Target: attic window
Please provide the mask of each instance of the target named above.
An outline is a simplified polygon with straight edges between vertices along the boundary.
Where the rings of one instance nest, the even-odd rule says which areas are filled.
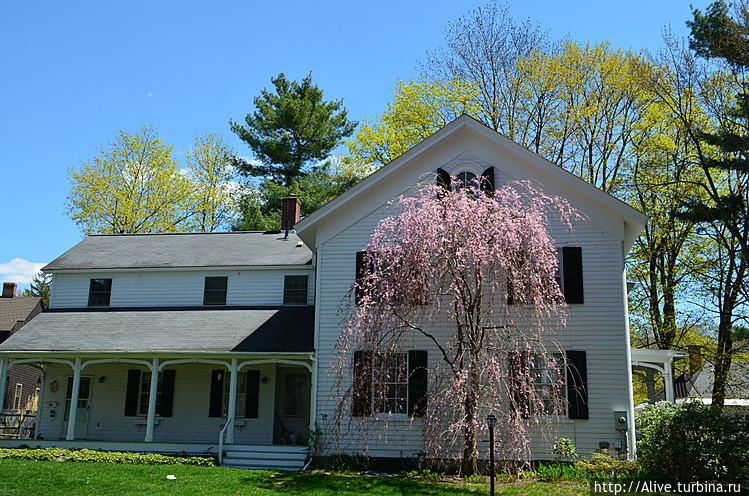
[[[90,286],[88,304],[89,307],[108,307],[110,303],[112,279],[90,279]]]
[[[455,189],[457,190],[468,187],[473,185],[475,186],[476,175],[469,171],[461,171],[456,175],[457,181],[455,185]]]
[[[308,301],[308,275],[287,275],[284,279],[284,288],[283,305],[306,305]]]
[[[221,306],[226,305],[228,280],[228,276],[222,276],[218,277],[205,277],[204,296],[204,300],[203,304],[207,306],[214,306],[212,305]]]

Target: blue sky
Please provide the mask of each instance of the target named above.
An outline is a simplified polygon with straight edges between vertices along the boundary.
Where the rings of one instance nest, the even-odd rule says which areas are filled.
[[[178,161],[196,135],[205,131],[222,134],[241,156],[251,157],[249,150],[229,131],[229,119],[240,121],[253,110],[252,100],[280,72],[297,81],[312,72],[314,83],[324,90],[326,99],[342,99],[352,119],[360,121],[380,114],[391,99],[397,81],[417,76],[416,64],[442,43],[448,23],[487,3],[483,1],[380,1],[375,3],[343,1],[196,1],[5,2],[0,13],[0,180],[2,211],[0,218],[0,281],[16,281],[22,290],[36,270],[77,243],[83,237],[63,209],[69,189],[68,169],[94,156],[99,146],[114,140],[119,129],[135,132],[146,122],[156,127],[163,142],[173,145]],[[664,26],[670,25],[676,34],[687,35],[685,21],[691,18],[690,4],[703,10],[710,1],[634,0],[626,2],[526,0],[509,2],[511,15],[518,21],[530,18],[549,31],[550,39],[610,40],[615,47],[658,50]]]

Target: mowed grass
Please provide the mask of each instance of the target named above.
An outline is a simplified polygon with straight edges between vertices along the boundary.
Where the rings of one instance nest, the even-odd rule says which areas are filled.
[[[103,496],[116,495],[273,495],[282,494],[305,495],[354,495],[365,494],[373,496],[386,495],[489,495],[489,485],[426,482],[407,478],[379,478],[315,471],[302,474],[260,470],[246,470],[217,467],[164,466],[10,460],[0,460],[0,495],[29,495],[62,496],[91,495]],[[570,496],[589,494],[586,486],[567,483],[522,482],[509,484],[498,484],[496,494],[511,496],[552,495]],[[176,480],[167,479],[167,475],[174,475]]]

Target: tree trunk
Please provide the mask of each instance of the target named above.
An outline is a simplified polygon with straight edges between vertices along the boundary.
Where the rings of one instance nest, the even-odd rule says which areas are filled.
[[[469,373],[469,379],[464,407],[466,416],[464,434],[464,452],[462,470],[462,475],[474,475],[478,473],[477,427],[479,419],[477,419],[478,381],[478,375],[475,368]]]

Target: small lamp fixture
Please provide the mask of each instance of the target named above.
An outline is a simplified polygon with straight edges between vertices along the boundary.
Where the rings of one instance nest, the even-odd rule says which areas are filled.
[[[101,376],[98,378],[98,382],[101,384],[102,384],[106,381],[106,377],[105,376]]]
[[[489,430],[489,437],[490,459],[490,495],[494,496],[495,492],[495,485],[494,483],[495,475],[494,442],[494,429],[496,425],[497,421],[496,417],[492,414],[489,414],[487,418],[487,422]]]
[[[266,384],[268,382],[268,378],[269,377],[266,376],[262,377],[261,382],[262,384]]]

